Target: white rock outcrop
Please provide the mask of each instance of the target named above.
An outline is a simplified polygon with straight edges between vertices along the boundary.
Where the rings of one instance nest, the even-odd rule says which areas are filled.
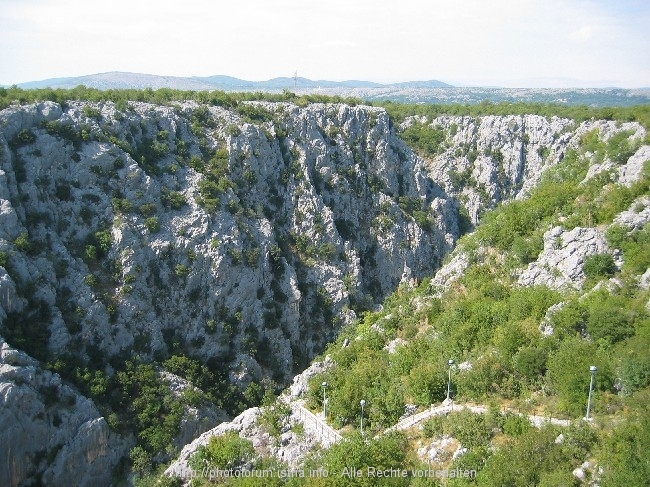
[[[598,229],[577,227],[567,232],[561,227],[556,227],[544,233],[544,249],[536,261],[529,264],[527,269],[522,272],[519,277],[519,284],[524,286],[539,285],[544,285],[554,289],[567,288],[581,289],[586,277],[583,271],[582,266],[586,257],[609,252],[605,237]]]
[[[112,431],[93,403],[65,384],[58,375],[41,369],[37,361],[22,352],[11,347],[0,336],[0,450],[5,461],[0,462],[0,484],[10,486],[28,485],[34,478],[40,477],[45,485],[76,485],[81,486],[110,485],[114,470],[131,445]]]

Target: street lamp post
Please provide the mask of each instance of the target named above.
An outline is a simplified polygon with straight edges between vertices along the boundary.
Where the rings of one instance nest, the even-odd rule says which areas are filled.
[[[449,369],[448,384],[447,393],[447,397],[446,399],[448,403],[451,399],[451,377],[452,367],[455,363],[456,362],[452,359],[451,358],[448,362]]]
[[[327,402],[326,396],[326,392],[327,382],[323,381],[325,382],[322,382],[323,394],[323,414],[326,421],[326,400]]]
[[[361,400],[360,402],[361,410],[361,434],[363,437],[363,427],[364,413],[364,409],[366,402],[365,400]]]
[[[591,376],[590,383],[588,400],[586,417],[584,418],[588,421],[592,420],[591,419],[590,414],[592,397],[594,381],[595,375],[597,371],[597,367],[595,366],[590,366],[590,372]]]

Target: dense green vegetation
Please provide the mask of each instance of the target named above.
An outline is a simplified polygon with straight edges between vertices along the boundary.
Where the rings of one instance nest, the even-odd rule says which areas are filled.
[[[125,109],[128,102],[133,101],[146,102],[164,105],[179,101],[192,100],[202,104],[232,108],[237,107],[241,115],[258,122],[266,120],[264,113],[253,107],[242,105],[238,107],[240,101],[248,101],[253,100],[279,102],[291,102],[303,106],[310,103],[345,103],[353,106],[362,103],[357,99],[313,94],[300,96],[288,91],[278,94],[260,92],[250,93],[232,93],[220,91],[187,91],[162,88],[155,90],[149,88],[143,89],[116,89],[102,90],[80,86],[73,89],[23,89],[16,87],[0,88],[0,109],[5,108],[15,101],[24,104],[48,100],[63,104],[71,100],[79,100],[95,102],[113,101],[121,109]]]

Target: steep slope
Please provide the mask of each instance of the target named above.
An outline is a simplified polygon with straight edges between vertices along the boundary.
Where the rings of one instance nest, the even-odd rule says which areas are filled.
[[[7,341],[63,374],[121,418],[134,416],[127,397],[139,390],[115,372],[123,371],[139,384],[154,371],[133,365],[131,361],[163,360],[172,356],[193,356],[209,366],[223,390],[220,406],[234,411],[261,398],[259,380],[267,377],[264,388],[288,381],[358,311],[372,306],[404,280],[421,278],[434,270],[459,236],[456,202],[439,191],[433,206],[430,196],[432,185],[419,160],[394,133],[384,110],[366,107],[248,103],[231,110],[189,102],[170,107],[133,102],[119,109],[113,104],[71,102],[65,106],[47,102],[36,105],[11,107],[1,112],[1,231],[2,283],[1,332]],[[165,447],[144,437],[150,455]],[[239,391],[228,390],[228,382],[238,385]]]
[[[5,460],[0,467],[0,477],[4,485],[22,485],[28,478],[40,478],[45,485],[77,485],[82,486],[104,484],[111,471],[128,452],[129,443],[112,431],[91,400],[81,395],[74,389],[63,383],[58,375],[41,369],[38,362],[23,352],[13,349],[5,341],[0,341],[0,397],[2,401],[2,413],[0,417],[0,440],[5,450],[2,456]]]
[[[430,274],[458,237],[455,203],[441,192],[432,207],[430,193],[433,186],[418,160],[391,131],[385,113],[378,109],[340,106],[243,105],[243,115],[268,121],[248,124],[237,112],[189,104],[175,108],[134,103],[125,113],[110,105],[71,104],[64,110],[51,102],[36,106],[7,109],[3,115],[3,237],[12,286],[25,290],[4,312],[18,313],[32,300],[51,318],[42,320],[40,332],[50,337],[32,345],[37,356],[68,349],[110,357],[167,352],[177,339],[201,357],[235,357],[246,345],[249,353],[274,351],[276,373],[291,375],[291,364],[309,357],[327,341],[347,314],[342,309],[372,305],[404,279]],[[242,360],[259,371],[249,357]]]
[[[650,424],[645,420],[649,388],[650,248],[647,244],[650,215],[650,146],[642,145],[646,131],[640,126],[590,121],[574,136],[562,162],[548,167],[531,191],[487,214],[474,233],[466,236],[434,278],[416,287],[403,286],[385,301],[382,309],[345,328],[335,343],[329,346],[324,359],[313,363],[274,406],[246,412],[234,422],[206,433],[184,448],[182,454],[165,472],[169,477],[188,477],[196,468],[198,458],[212,468],[221,466],[211,452],[226,427],[254,445],[257,454],[243,469],[264,468],[324,471],[337,478],[350,465],[360,472],[358,478],[348,476],[346,485],[365,485],[377,464],[409,471],[396,485],[419,485],[411,472],[424,468],[449,472],[472,468],[480,485],[593,485],[614,485],[630,464],[638,466],[627,481],[640,486],[648,469],[643,450]],[[319,435],[325,453],[313,449],[313,436],[325,427],[310,424],[299,406],[305,400],[314,413],[345,436],[334,447],[329,437]],[[439,411],[450,417],[434,417],[401,436],[380,435],[419,408],[422,416]],[[442,401],[448,393],[463,406],[466,400],[488,405],[473,408],[482,415],[451,412],[448,399],[438,408],[428,407]],[[591,410],[595,422],[581,421],[586,403],[590,365],[598,367]],[[540,431],[535,431],[517,412],[531,415]],[[269,417],[275,418],[277,445],[273,446]],[[365,442],[355,429],[365,423]],[[448,358],[454,358],[458,368],[449,369]],[[268,463],[268,454],[274,455],[278,464]],[[469,481],[441,485],[474,485]]]
[[[464,231],[468,231],[486,208],[523,196],[539,182],[542,170],[556,164],[587,135],[599,128],[605,140],[621,133],[635,151],[645,133],[641,125],[591,121],[576,127],[571,121],[538,117],[444,117],[434,120],[412,120],[396,131],[383,108],[334,104],[243,102],[235,106],[210,106],[191,101],[160,105],[139,102],[117,103],[69,102],[63,105],[50,102],[5,108],[0,116],[0,334],[12,347],[23,350],[94,398],[110,426],[129,438],[134,464],[166,460],[184,433],[166,423],[206,401],[235,413],[283,385],[362,311],[373,309],[401,284],[413,284],[434,273]],[[209,392],[207,399],[183,394],[181,407],[173,407],[169,379],[160,369],[186,376]],[[409,140],[409,125],[436,135],[437,147],[415,155],[398,135]],[[217,414],[202,411],[191,429],[196,435],[215,425]],[[25,457],[35,464],[40,446],[34,444]],[[146,411],[146,403],[160,401],[159,409]],[[16,405],[8,403],[2,414],[11,414]],[[98,445],[81,446],[78,455]],[[35,476],[50,467],[38,465]],[[14,434],[5,444],[19,442]],[[158,431],[157,422],[170,430]]]
[[[476,117],[462,116],[438,117],[432,120],[422,117],[408,118],[400,127],[407,132],[415,132],[414,142],[418,142],[419,136],[426,140],[433,139],[438,144],[425,146],[424,155],[427,159],[427,171],[432,179],[443,186],[444,190],[458,199],[466,209],[473,225],[478,223],[481,212],[512,199],[523,199],[537,186],[544,171],[562,161],[567,151],[577,148],[585,134],[596,133],[605,141],[618,134],[630,139],[633,150],[628,149],[627,157],[631,156],[644,138],[647,131],[637,122],[622,123],[613,121],[591,120],[578,124],[571,119],[533,115],[517,115]],[[635,168],[638,175],[638,164],[632,164]]]

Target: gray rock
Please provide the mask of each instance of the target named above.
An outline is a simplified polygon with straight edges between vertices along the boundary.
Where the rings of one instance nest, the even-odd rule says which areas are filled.
[[[622,212],[614,218],[614,223],[622,225],[628,228],[632,231],[641,229],[644,226],[650,221],[650,197],[646,196],[640,196],[630,205],[629,209]]]
[[[639,282],[639,286],[641,289],[646,290],[650,289],[650,268],[648,268],[640,277]]]
[[[0,183],[0,247],[12,248],[13,240],[26,229],[48,256],[15,255],[13,279],[38,282],[37,294],[52,307],[51,352],[63,351],[83,335],[85,346],[93,346],[109,357],[135,347],[134,337],[144,337],[143,356],[168,349],[163,335],[172,331],[194,347],[194,354],[204,358],[232,356],[229,375],[242,388],[266,374],[279,372],[288,382],[297,349],[307,359],[318,353],[337,330],[323,321],[321,309],[343,324],[356,317],[350,309],[351,298],[370,304],[381,299],[401,282],[418,280],[434,270],[458,238],[455,203],[442,190],[433,194],[423,160],[416,158],[395,134],[383,108],[312,104],[303,108],[289,103],[251,103],[273,114],[275,121],[253,126],[233,111],[210,106],[210,124],[201,135],[210,150],[226,149],[232,186],[220,194],[222,205],[212,213],[199,205],[202,175],[179,161],[173,153],[182,141],[189,156],[202,157],[198,136],[190,130],[192,114],[200,107],[194,102],[184,102],[175,107],[130,102],[128,110],[119,111],[113,103],[69,102],[65,109],[53,103],[8,108],[0,113]],[[118,261],[119,273],[110,290],[113,309],[109,310],[100,293],[83,282],[94,271],[83,256],[83,243],[99,229],[110,231],[114,240],[106,258]],[[70,334],[57,298],[63,288],[72,291],[68,306],[84,310],[79,331]],[[276,370],[270,371],[242,348],[253,335],[272,352]],[[399,197],[417,201],[433,224],[425,230],[397,205]],[[141,147],[155,140],[160,152],[159,162],[135,160],[124,147]],[[74,131],[85,130],[86,141],[75,144],[43,127],[41,122],[55,122]],[[174,209],[164,204],[164,195],[173,190],[183,195],[187,204]],[[31,130],[35,142],[13,149],[10,143],[21,130]],[[300,252],[279,243],[300,236]],[[147,218],[156,218],[159,230],[153,232],[145,225]],[[28,215],[40,215],[41,225],[27,225]],[[133,210],[115,208],[115,194]],[[88,106],[102,115],[94,118],[86,116]],[[17,176],[16,163],[22,160],[24,176]],[[281,256],[271,257],[274,250],[281,249]],[[236,124],[238,134],[227,129]]]
[[[113,470],[127,453],[130,446],[129,442],[113,433],[92,402],[64,384],[58,375],[41,369],[36,361],[24,353],[12,348],[0,337],[0,456],[8,461],[0,463],[0,485],[26,485],[40,476],[45,485],[111,485]]]
[[[639,148],[633,156],[629,159],[625,165],[621,166],[618,170],[618,182],[629,187],[636,181],[638,180],[642,173],[644,168],[644,164],[650,159],[650,146],[644,145]]]
[[[190,470],[189,463],[190,458],[200,447],[208,444],[211,437],[222,435],[229,431],[237,431],[243,438],[249,432],[254,429],[257,418],[261,411],[259,408],[253,408],[245,411],[231,421],[222,423],[210,430],[202,434],[190,443],[183,447],[179,456],[165,471],[165,475],[185,478],[185,473]]]
[[[609,251],[604,235],[598,229],[577,227],[570,231],[565,231],[560,227],[556,227],[544,233],[544,249],[536,261],[529,264],[527,268],[520,275],[518,281],[522,286],[545,285],[553,289],[570,288],[581,289],[586,277],[582,269],[582,264],[587,256],[604,253]]]

